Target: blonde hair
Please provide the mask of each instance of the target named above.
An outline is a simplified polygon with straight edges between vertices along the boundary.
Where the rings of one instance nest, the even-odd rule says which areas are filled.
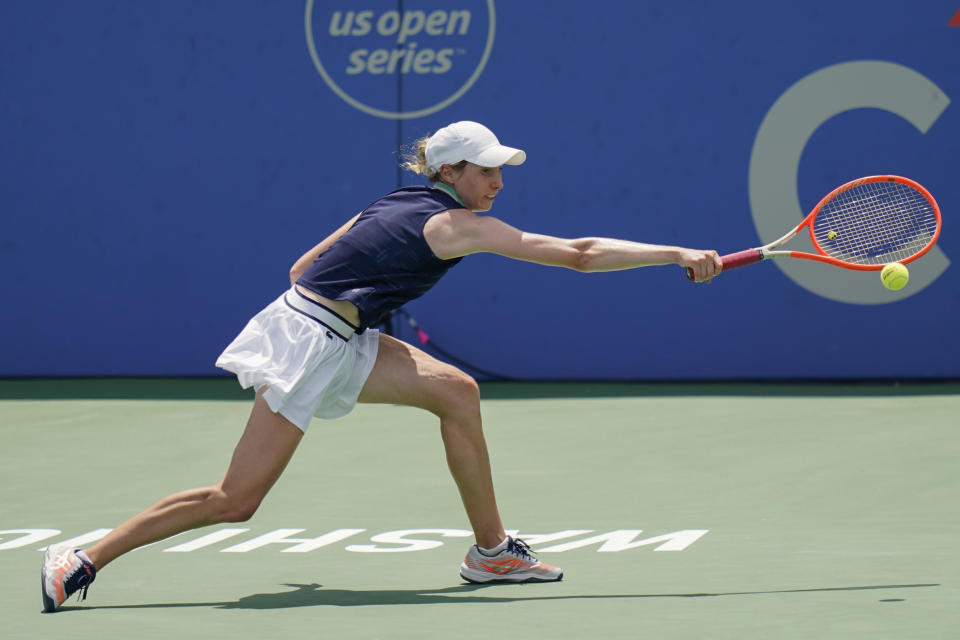
[[[424,175],[428,181],[434,183],[441,182],[440,172],[429,168],[426,161],[426,147],[431,136],[429,134],[415,141],[414,141],[409,151],[402,156],[403,161],[401,162],[400,166],[417,174]],[[454,170],[461,170],[467,163],[466,159],[457,163],[450,165]]]

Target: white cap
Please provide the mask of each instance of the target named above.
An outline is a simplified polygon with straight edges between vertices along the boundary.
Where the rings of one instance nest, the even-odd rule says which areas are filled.
[[[443,164],[454,164],[464,160],[483,167],[498,167],[505,164],[520,165],[526,160],[525,151],[501,145],[494,133],[481,124],[470,121],[459,121],[442,128],[432,135],[427,143],[425,153],[428,168],[438,172]]]

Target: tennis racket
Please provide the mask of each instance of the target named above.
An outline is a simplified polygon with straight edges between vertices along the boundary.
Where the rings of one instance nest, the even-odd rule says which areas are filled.
[[[764,246],[721,256],[724,272],[772,258],[789,257],[816,261],[847,269],[870,271],[880,270],[890,262],[909,263],[922,256],[934,246],[940,234],[942,222],[940,209],[930,192],[913,180],[892,175],[866,177],[851,181],[833,190],[820,201],[799,225],[777,240]],[[817,253],[781,250],[775,250],[807,228]],[[687,277],[693,281],[693,271],[687,268]]]

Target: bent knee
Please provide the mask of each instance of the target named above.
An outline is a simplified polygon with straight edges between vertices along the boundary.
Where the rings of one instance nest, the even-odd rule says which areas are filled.
[[[219,523],[227,523],[244,522],[250,520],[257,511],[262,500],[261,496],[244,495],[226,492],[221,487],[214,487],[209,498],[213,506],[214,520]]]
[[[480,399],[480,393],[478,383],[471,377],[453,366],[444,375],[438,393],[436,414],[442,418],[448,418],[466,414],[471,415],[479,415]]]

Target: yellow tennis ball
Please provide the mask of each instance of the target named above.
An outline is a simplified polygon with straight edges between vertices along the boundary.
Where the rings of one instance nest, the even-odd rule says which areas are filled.
[[[836,231],[830,230],[827,235],[827,238],[831,240],[835,239],[838,235]]]
[[[909,272],[906,266],[900,263],[894,262],[886,265],[881,272],[881,279],[884,286],[891,290],[900,290],[906,285],[909,279]]]

